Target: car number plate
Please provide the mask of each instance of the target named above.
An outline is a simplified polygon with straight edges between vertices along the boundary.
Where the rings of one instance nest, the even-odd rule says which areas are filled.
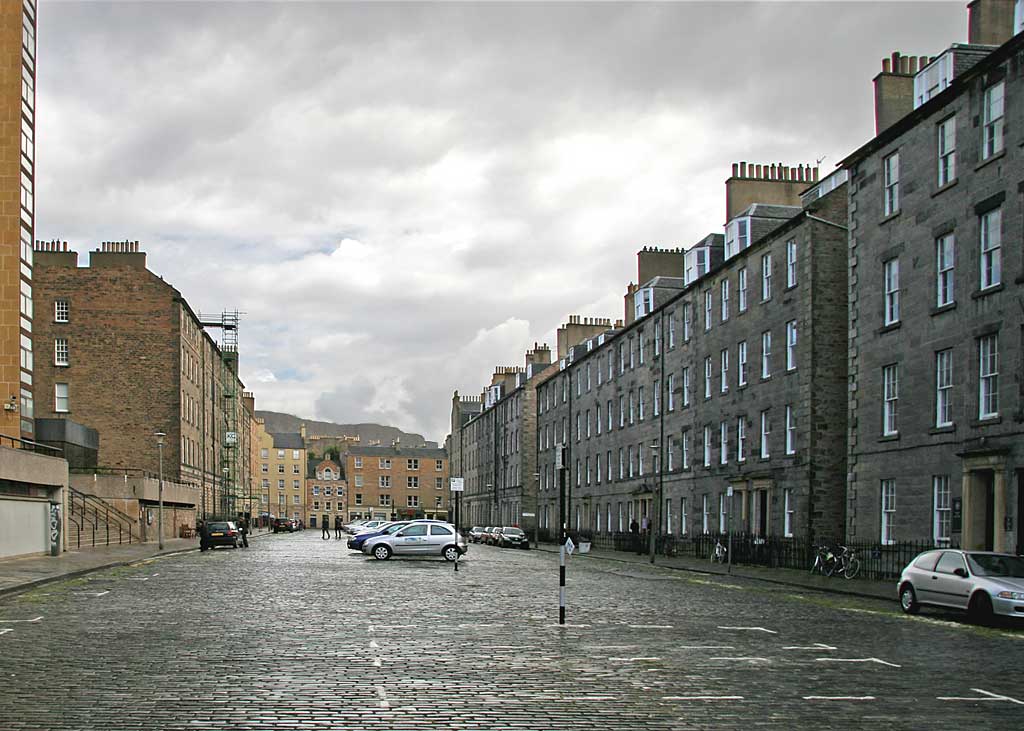
[[[214,532],[210,534],[212,538],[213,537],[222,537],[224,534],[220,532]]]

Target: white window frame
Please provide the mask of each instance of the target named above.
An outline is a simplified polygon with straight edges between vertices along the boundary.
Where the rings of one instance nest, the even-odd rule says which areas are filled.
[[[727,421],[720,421],[720,464],[724,465],[728,464],[728,435],[729,427]]]
[[[771,280],[771,254],[767,253],[762,256],[761,262],[762,270],[762,293],[761,298],[763,302],[770,300],[772,295]]]
[[[951,531],[951,500],[950,479],[948,475],[933,475],[933,541],[935,546],[941,547],[950,545]]]
[[[669,373],[666,377],[666,394],[667,408],[668,412],[674,412],[674,373]]]
[[[720,373],[721,379],[720,392],[724,394],[728,392],[729,349],[727,348],[721,350],[720,357]]]
[[[792,488],[786,488],[783,490],[784,504],[784,520],[783,533],[784,537],[789,538],[793,537],[793,520],[795,511]]]
[[[737,461],[743,464],[746,460],[746,444],[745,421],[745,416],[739,416],[736,423],[737,439]]]
[[[688,365],[682,369],[683,382],[682,380],[682,404],[684,408],[690,405],[690,370]]]
[[[955,115],[947,118],[937,125],[937,184],[940,188],[946,186],[956,179],[956,119]]]
[[[786,405],[785,454],[790,455],[795,454],[796,425],[794,412],[791,405]]]
[[[704,425],[703,444],[703,467],[711,467],[711,429],[710,425]]]
[[[707,331],[711,329],[713,317],[713,292],[710,288],[705,290],[705,315],[704,330]]]
[[[894,215],[900,210],[899,189],[899,152],[897,151],[885,157],[883,161],[883,184],[884,216]]]
[[[952,232],[936,239],[936,306],[941,307],[952,304],[955,300],[955,236]]]
[[[767,409],[760,412],[760,459],[770,459],[769,439],[771,431],[770,417]]]
[[[979,220],[980,236],[980,281],[982,290],[997,286],[1001,283],[1001,208],[996,208],[981,215]]]
[[[54,366],[69,366],[69,344],[67,338],[60,337],[54,339]]]
[[[899,379],[898,364],[890,364],[883,367],[882,373],[883,389],[883,412],[882,417],[883,435],[890,436],[898,434],[898,411]]]
[[[795,238],[787,241],[786,245],[787,259],[787,288],[795,287],[797,283],[797,243]]]
[[[689,448],[689,441],[690,431],[685,429],[682,433],[681,444],[681,448],[682,468],[686,470],[690,469]]]
[[[748,292],[747,287],[747,267],[743,267],[738,270],[738,311],[741,313],[747,311],[747,296]]]
[[[985,419],[997,417],[999,413],[998,378],[999,374],[998,351],[998,334],[992,334],[978,339],[979,368],[979,419]]]
[[[890,325],[899,322],[900,318],[899,262],[899,258],[893,258],[883,263],[885,299],[884,318],[884,325]]]
[[[69,413],[70,409],[69,383],[54,383],[54,411],[58,413]]]
[[[1002,152],[1004,147],[1003,127],[1005,107],[1005,84],[1002,80],[985,88],[983,95],[982,113],[983,111],[982,160],[987,160]]]
[[[54,303],[54,323],[69,323],[69,314],[70,308],[68,299],[57,299]]]
[[[797,320],[792,320],[786,324],[787,338],[786,363],[787,372],[795,370],[797,366],[796,359],[796,350],[798,333],[797,332]]]
[[[705,356],[705,380],[704,399],[711,399],[712,387],[712,363],[711,356]]]
[[[953,349],[947,349],[936,352],[936,400],[935,427],[946,427],[953,425],[952,414],[953,362]]]
[[[896,484],[894,479],[883,479],[881,483],[881,528],[880,539],[882,545],[891,545],[895,543],[896,495]]]
[[[770,378],[771,374],[770,360],[771,356],[771,330],[762,332],[762,339],[761,378],[766,379]]]
[[[720,316],[721,322],[726,322],[729,318],[730,283],[728,279],[722,279],[720,286],[720,300],[721,309]]]
[[[687,497],[682,497],[680,500],[680,535],[683,536],[687,535],[688,531],[688,524],[687,501]]]
[[[710,528],[709,495],[706,493],[702,495],[702,530],[703,534],[710,534]]]
[[[738,365],[738,386],[741,387],[747,385],[748,369],[748,350],[746,341],[742,341],[738,343],[738,353],[737,357]]]

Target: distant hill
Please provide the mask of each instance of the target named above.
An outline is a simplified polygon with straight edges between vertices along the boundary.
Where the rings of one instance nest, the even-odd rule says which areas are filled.
[[[328,436],[358,436],[362,445],[368,445],[378,442],[384,445],[391,445],[395,439],[399,439],[401,444],[406,447],[429,446],[437,446],[433,443],[428,443],[421,434],[407,433],[394,427],[371,423],[353,424],[339,424],[300,418],[293,415],[278,412],[257,410],[254,415],[264,419],[266,431],[273,433],[296,433],[300,431],[300,425],[305,424],[307,436],[319,435]]]

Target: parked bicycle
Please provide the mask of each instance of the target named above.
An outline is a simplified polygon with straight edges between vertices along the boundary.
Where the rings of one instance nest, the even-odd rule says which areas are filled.
[[[856,555],[855,550],[845,546],[838,546],[841,550],[838,556],[835,569],[835,573],[841,574],[847,579],[852,579],[858,574],[860,567],[860,562]]]
[[[811,569],[811,573],[818,573],[825,576],[832,576],[837,567],[837,558],[834,552],[828,547],[824,545],[815,546],[815,559]]]
[[[727,551],[726,546],[722,544],[720,540],[716,538],[716,543],[710,557],[711,563],[726,563]]]

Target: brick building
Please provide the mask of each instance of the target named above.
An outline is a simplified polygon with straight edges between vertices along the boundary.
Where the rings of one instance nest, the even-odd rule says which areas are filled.
[[[146,268],[146,255],[135,242],[107,242],[89,255],[89,266],[78,267],[78,254],[61,242],[37,242],[35,248],[36,352],[35,377],[37,417],[74,420],[99,431],[98,467],[103,468],[137,469],[156,474],[161,466],[154,432],[166,433],[162,467],[166,479],[200,488],[202,513],[237,515],[248,495],[250,412],[244,404],[243,389],[237,375],[237,352],[225,353],[178,290]]]
[[[307,525],[312,528],[326,526],[333,529],[337,517],[344,522],[348,522],[346,509],[347,485],[341,465],[331,459],[319,460],[311,459],[307,466],[306,489]]]
[[[627,531],[633,519],[674,535],[725,532],[729,527],[758,535],[796,536],[837,535],[842,531],[845,469],[845,276],[846,206],[845,185],[817,181],[809,167],[736,165],[727,185],[727,200],[748,204],[731,212],[723,238],[707,237],[706,273],[686,278],[681,262],[663,257],[663,250],[646,248],[638,255],[638,269],[657,276],[635,288],[625,314],[634,318],[626,327],[597,334],[571,349],[558,372],[537,385],[541,526],[552,531],[557,528],[558,484],[557,455],[564,444],[570,500],[567,518],[570,528],[604,534]],[[653,253],[671,271],[652,271],[649,259]],[[809,189],[805,208],[793,191]],[[663,292],[647,294],[660,279]]]
[[[262,418],[256,417],[255,438],[259,456],[253,468],[254,479],[258,480],[258,489],[260,496],[260,516],[266,520],[276,517],[286,517],[305,522],[308,515],[306,481],[306,453],[303,433],[275,433],[267,432]]]
[[[902,94],[878,95],[878,135],[847,158],[850,203],[849,372],[850,380],[847,532],[851,537],[885,544],[910,539],[985,549],[1024,551],[1020,519],[1024,512],[1024,399],[1020,385],[1024,382],[1024,319],[1021,308],[1024,168],[1024,35],[1024,3],[1005,0],[971,2],[968,45],[956,44],[934,58],[893,57],[884,61],[881,77],[904,87]]]
[[[394,445],[389,447],[381,446],[351,446],[346,456],[345,472],[349,486],[345,508],[348,517],[346,522],[360,518],[395,520],[406,518],[430,518],[447,519],[449,515],[449,467],[448,454],[441,448],[410,448]]]

